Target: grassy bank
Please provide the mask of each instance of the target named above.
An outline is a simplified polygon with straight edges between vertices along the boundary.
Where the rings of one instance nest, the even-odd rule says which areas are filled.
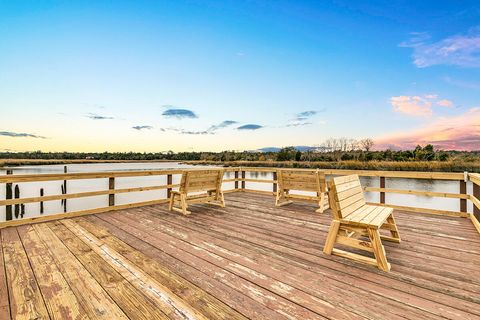
[[[190,161],[168,160],[88,160],[84,159],[80,160],[57,160],[27,159],[0,159],[0,168],[27,165],[77,164],[100,163],[121,163],[144,162],[178,162],[195,165],[239,166],[262,167],[280,167],[303,168],[336,169],[365,170],[413,171],[462,172],[466,171],[480,173],[480,161],[461,161],[457,160],[447,161],[366,161],[340,161],[336,162],[328,161],[255,161],[206,161],[200,160]]]
[[[480,172],[480,161],[467,162],[461,161],[407,161],[403,162],[395,161],[370,161],[366,162],[360,161],[319,162],[293,161],[228,161],[224,162],[214,161],[185,161],[181,163],[211,165],[236,166],[269,167],[313,168],[326,169],[373,170],[406,171],[419,171],[456,172]]]

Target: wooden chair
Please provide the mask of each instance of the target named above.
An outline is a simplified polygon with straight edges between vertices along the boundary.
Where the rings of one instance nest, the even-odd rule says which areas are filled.
[[[389,271],[391,267],[387,260],[385,250],[381,240],[385,240],[400,243],[400,238],[398,230],[393,214],[393,209],[386,207],[370,205],[366,204],[360,181],[358,175],[352,175],[333,178],[329,184],[329,192],[330,204],[333,214],[333,218],[324,248],[324,254],[333,254],[376,266],[380,269],[385,271]],[[375,259],[358,254],[334,248],[335,243],[345,246],[373,253]],[[385,229],[390,231],[391,236],[380,235],[379,229]]]
[[[328,209],[328,201],[325,174],[318,170],[313,171],[288,169],[288,170],[283,169],[277,171],[277,183],[278,183],[276,199],[276,206],[283,206],[292,203],[292,199],[311,200],[318,202],[320,208],[315,212],[323,213],[324,209]],[[291,190],[312,192],[316,192],[316,196],[309,196],[293,194],[290,193]]]
[[[179,191],[172,191],[169,204],[169,211],[173,210],[184,214],[185,215],[192,213],[187,210],[188,204],[195,203],[207,203],[220,206],[225,208],[225,203],[223,193],[221,189],[224,171],[222,170],[211,170],[191,170],[185,171],[182,175]],[[189,193],[196,193],[192,195]]]

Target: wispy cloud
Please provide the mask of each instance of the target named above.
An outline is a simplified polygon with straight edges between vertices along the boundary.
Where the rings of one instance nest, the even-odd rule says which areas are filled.
[[[243,125],[237,128],[237,130],[257,130],[263,128],[263,126],[262,125],[254,124],[245,124],[247,125]]]
[[[153,129],[153,127],[148,125],[137,125],[139,126],[134,126],[131,128],[139,131],[142,130],[149,130]]]
[[[210,126],[207,130],[208,131],[217,131],[217,130],[225,128],[238,123],[237,121],[229,120],[225,120],[219,124]]]
[[[309,111],[307,111],[301,112],[296,115],[298,119],[299,118],[308,118],[313,116],[317,114],[318,112],[319,111],[311,110]]]
[[[231,120],[230,120],[225,120],[218,124],[212,125],[207,129],[205,130],[187,130],[185,129],[172,127],[168,128],[161,128],[162,131],[173,131],[181,134],[190,135],[197,135],[216,134],[218,130],[225,128],[226,128],[235,124],[239,122]]]
[[[205,131],[207,130],[199,131],[182,130],[180,130],[181,135],[182,134],[189,135],[199,135],[214,134],[213,132]]]
[[[307,121],[305,122],[296,121],[298,122],[293,122],[289,123],[284,127],[299,127],[311,125],[314,123],[310,122]]]
[[[207,130],[199,131],[191,131],[185,130],[179,131],[183,134],[197,135],[214,134],[219,130],[233,125],[239,122],[236,121],[230,120],[226,120],[218,124],[210,126]]]
[[[390,102],[393,108],[394,112],[405,114],[410,116],[421,117],[427,117],[433,115],[433,107],[434,105],[442,107],[453,107],[453,102],[449,100],[445,99],[439,100],[438,95],[434,94],[428,94],[421,96],[395,96],[390,98]]]
[[[325,111],[325,109],[321,109],[323,110],[311,110],[305,111],[295,114],[294,118],[289,120],[287,124],[280,127],[298,127],[307,126],[313,124],[310,119],[321,112]]]
[[[422,68],[429,67],[435,65],[452,65],[464,67],[470,67],[475,68],[480,67],[480,26],[472,29],[466,34],[462,35],[454,35],[438,41],[431,41],[431,36],[427,33],[411,33],[412,37],[409,41],[402,42],[399,46],[413,49],[413,62],[417,67]]]
[[[407,132],[401,132],[376,139],[376,149],[392,148],[397,149],[413,149],[417,145],[432,144],[441,149],[450,150],[480,150],[480,108],[472,108],[464,114],[453,116],[437,118],[425,125],[415,130],[410,130]]]
[[[447,83],[458,87],[476,90],[480,90],[480,82],[471,81],[467,81],[463,80],[455,79],[448,77],[444,77],[443,80]]]
[[[46,139],[46,137],[28,133],[19,133],[7,131],[1,131],[0,134],[0,136],[4,136],[17,138],[21,137],[34,138],[42,139]]]
[[[106,116],[93,113],[89,113],[85,116],[93,120],[111,120],[115,118],[111,116]]]
[[[172,107],[173,106],[168,106],[163,106],[169,108],[163,112],[162,115],[166,117],[173,118],[181,119],[186,118],[198,118],[198,116],[192,111],[187,109],[173,108]]]

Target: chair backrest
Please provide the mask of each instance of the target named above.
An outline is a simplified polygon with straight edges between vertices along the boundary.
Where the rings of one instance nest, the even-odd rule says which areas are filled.
[[[332,209],[334,218],[338,220],[346,217],[366,204],[361,184],[358,175],[350,175],[348,176],[343,176],[332,178],[329,183],[329,191],[330,205]]]
[[[277,177],[279,189],[306,191],[321,193],[326,192],[326,183],[325,176],[324,172],[317,170],[303,170],[287,169],[277,170]]]
[[[206,191],[220,191],[222,183],[224,171],[217,169],[210,169],[206,170],[188,170],[183,172],[182,177],[180,184],[180,192],[184,193]]]

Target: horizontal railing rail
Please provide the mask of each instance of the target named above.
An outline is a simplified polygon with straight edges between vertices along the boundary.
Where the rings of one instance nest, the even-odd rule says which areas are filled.
[[[122,171],[76,173],[42,174],[35,174],[19,175],[9,174],[0,176],[0,182],[7,186],[7,196],[5,200],[0,200],[0,206],[5,206],[10,221],[0,222],[0,228],[24,223],[62,218],[142,206],[163,203],[167,202],[172,190],[180,186],[173,183],[173,176],[182,174],[184,169],[164,170]],[[348,170],[338,169],[321,170],[327,175],[340,175],[357,174],[363,177],[379,177],[379,187],[368,186],[363,188],[367,192],[374,192],[380,195],[379,200],[375,204],[413,212],[420,212],[462,217],[470,217],[480,233],[480,226],[477,222],[480,218],[480,174],[470,173],[397,171]],[[108,190],[103,190],[35,196],[36,197],[13,198],[12,191],[12,184],[48,181],[61,181],[80,180],[82,179],[108,179]],[[271,167],[263,167],[259,168],[251,167],[225,167],[223,171],[234,173],[234,178],[224,179],[223,183],[234,183],[233,189],[224,190],[224,192],[232,192],[241,191],[272,195],[276,193],[277,187],[276,172],[283,168]],[[41,203],[49,201],[85,198],[103,195],[108,197],[108,206],[98,208],[67,212],[20,219],[12,219],[12,207],[29,203]],[[389,193],[455,199],[460,200],[460,211],[454,211],[387,204],[385,194]],[[411,190],[386,187],[386,178],[391,179],[417,179],[455,181],[459,182],[459,193],[418,190]],[[115,203],[115,195],[129,193],[150,191],[155,190],[167,190],[167,198],[117,205]],[[115,188],[115,178],[147,177],[150,176],[167,176],[166,184],[125,188]],[[247,188],[247,183],[260,183],[273,185],[270,191]],[[273,179],[256,178],[246,177],[246,172],[263,173],[273,173]],[[473,195],[467,194],[466,184],[469,179],[473,185]],[[473,215],[467,212],[467,200],[472,201],[474,210]],[[315,198],[307,195],[296,195],[294,196],[306,200],[312,200]],[[316,169],[297,169],[303,171],[311,171]]]

